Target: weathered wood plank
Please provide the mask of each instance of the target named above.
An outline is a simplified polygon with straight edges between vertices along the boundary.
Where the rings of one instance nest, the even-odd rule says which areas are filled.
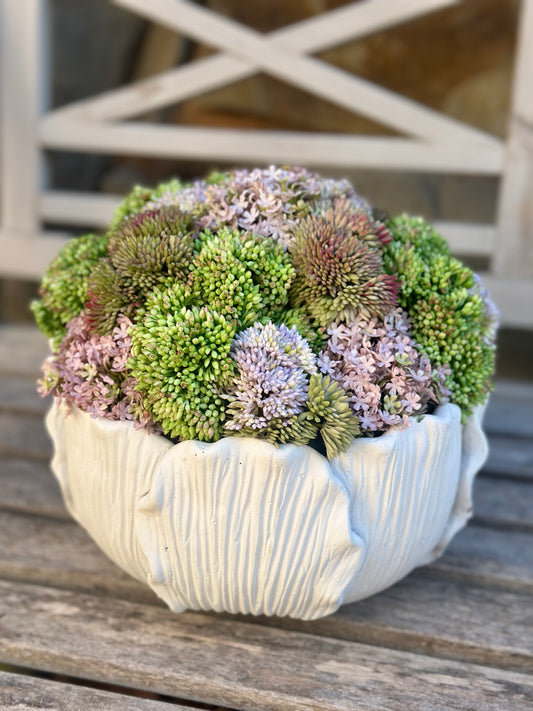
[[[173,615],[161,608],[32,585],[0,581],[0,654],[5,662],[103,681],[209,703],[217,703],[244,709],[284,710],[315,709],[322,711],[384,708],[429,710],[462,709],[522,711],[528,709],[533,689],[533,679],[530,675],[305,634],[198,614]]]
[[[82,528],[70,520],[57,520],[2,511],[0,515],[0,539],[2,543],[0,554],[0,578],[38,583],[93,592],[141,602],[158,603],[157,598],[148,586],[143,585],[120,569],[105,556]]]
[[[0,376],[0,410],[13,412],[19,414],[31,414],[43,416],[51,404],[52,398],[42,398],[38,393],[36,389],[37,387],[36,378],[14,374],[9,376]]]
[[[513,476],[530,480],[533,479],[533,438],[519,438],[503,435],[492,434],[489,441],[490,445],[489,456],[484,468],[486,472],[501,475]]]
[[[531,596],[502,592],[420,577],[415,573],[384,592],[353,604],[341,607],[337,613],[321,620],[306,622],[284,619],[275,623],[285,628],[341,639],[489,665],[526,671],[533,670],[533,624],[524,614],[531,601]],[[272,621],[262,618],[259,623],[272,625]]]
[[[68,235],[60,233],[49,233],[36,229],[31,233],[22,233],[18,234],[4,230],[0,230],[0,254],[2,254],[2,260],[0,264],[0,273],[17,278],[31,280],[40,280],[48,265],[67,241]]]
[[[0,326],[0,373],[9,375],[13,374],[26,375],[33,377],[37,377],[42,362],[49,353],[49,348],[45,337],[34,326]]]
[[[55,711],[121,711],[190,711],[190,707],[126,695],[65,683],[25,675],[0,672],[0,707],[5,711],[34,711],[38,709],[51,709]]]
[[[474,522],[479,525],[503,527],[521,530],[533,533],[533,482],[523,481],[515,481],[504,478],[477,476],[474,486]]]
[[[515,382],[501,379],[496,381],[495,390],[490,397],[484,420],[484,428],[490,434],[502,434],[517,437],[533,437],[533,384],[519,381]]]
[[[9,233],[34,233],[38,227],[36,196],[41,177],[41,159],[37,138],[37,120],[46,103],[45,93],[47,84],[43,79],[46,72],[47,54],[45,50],[45,32],[46,26],[45,3],[32,0],[22,3],[13,3],[8,0],[0,0],[0,84],[2,111],[0,126],[0,192],[2,229]],[[4,270],[6,254],[1,251],[0,273]]]
[[[48,462],[21,458],[3,458],[0,465],[0,509],[31,513],[58,518],[70,518],[64,505],[58,485],[49,467]]]
[[[353,135],[326,133],[313,134],[295,131],[242,130],[180,126],[148,125],[133,121],[120,124],[99,124],[50,116],[40,121],[40,141],[44,148],[75,150],[86,153],[99,152],[106,154],[150,155],[155,157],[203,160],[294,163],[317,167],[322,166],[353,167],[413,171],[437,171],[447,173],[478,173],[486,175],[500,175],[503,157],[498,151],[477,144],[455,145],[427,144],[410,139],[391,137],[364,137]],[[513,302],[514,312],[507,298],[503,315],[515,320],[526,310]],[[525,280],[521,287],[522,295],[527,297],[531,290]]]
[[[445,579],[433,579],[415,572],[399,584],[375,597],[342,608],[336,615],[311,623],[297,623],[268,619],[258,620],[263,624],[286,626],[310,633],[391,647],[515,669],[533,669],[533,623],[522,616],[528,605],[533,585],[523,594],[467,585],[468,575],[463,584]],[[73,523],[55,521],[3,512],[0,516],[0,540],[4,541],[0,555],[0,579],[34,583],[106,595],[136,602],[163,605],[147,587],[122,572],[105,557],[82,529]]]
[[[472,584],[502,589],[533,593],[533,543],[531,535],[516,531],[503,531],[483,526],[481,527],[470,525],[454,538],[443,556],[435,562],[419,570],[419,574],[441,575],[448,579],[467,581]]]
[[[42,416],[29,415],[12,412],[0,411],[0,455],[33,459],[49,460],[52,453],[52,443],[45,429]]]

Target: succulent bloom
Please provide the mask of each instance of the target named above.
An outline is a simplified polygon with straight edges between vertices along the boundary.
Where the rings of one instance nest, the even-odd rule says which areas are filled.
[[[112,330],[119,312],[125,313],[132,317],[148,293],[157,285],[167,286],[177,279],[184,280],[187,275],[194,245],[190,219],[174,206],[153,211],[140,213],[122,221],[109,239],[108,252],[108,261],[99,263],[89,278],[87,313],[96,332],[106,334]]]
[[[58,352],[45,361],[43,368],[43,377],[40,382],[39,389],[42,395],[52,394],[70,406],[75,406],[95,417],[102,417],[113,420],[132,420],[136,427],[146,427],[153,431],[157,430],[143,412],[135,407],[131,393],[131,381],[127,376],[129,358],[131,351],[131,339],[129,333],[131,322],[125,315],[119,315],[116,326],[111,334],[102,336],[92,333],[90,321],[85,313],[72,319],[67,326],[67,333],[60,345]]]
[[[406,313],[398,309],[388,314],[384,321],[359,319],[349,324],[333,325],[328,331],[330,339],[318,359],[320,370],[336,381],[348,396],[353,412],[359,417],[361,429],[366,433],[383,432],[392,427],[403,428],[409,425],[411,416],[424,414],[431,403],[446,403],[449,393],[446,384],[447,370],[442,367],[433,368],[428,356],[420,352],[410,334],[410,325]]]
[[[225,404],[220,395],[222,388],[230,382],[234,367],[229,353],[235,330],[234,324],[219,313],[205,306],[187,306],[187,293],[183,285],[178,283],[162,291],[156,290],[148,297],[144,317],[131,328],[132,356],[129,363],[131,376],[136,380],[135,390],[142,396],[142,403],[154,422],[160,423],[164,433],[172,437],[213,441],[222,437],[222,425],[225,415]]]
[[[445,241],[422,219],[403,216],[389,221],[389,227],[395,238],[386,247],[384,260],[387,270],[397,275],[399,280],[399,305],[408,311],[412,325],[413,337],[434,365],[449,367],[450,373],[451,401],[461,406],[464,420],[475,405],[482,403],[491,387],[491,379],[494,369],[497,314],[479,280],[469,268],[452,257]]]
[[[276,427],[289,426],[303,410],[307,399],[309,375],[316,372],[316,358],[306,341],[300,336],[295,327],[289,329],[284,325],[277,326],[270,322],[265,325],[257,323],[237,336],[232,346],[231,353],[237,369],[237,374],[231,387],[226,390],[225,397],[229,402],[225,429],[231,432],[244,430],[247,434],[254,430],[260,436],[265,434],[268,427],[275,423]]]
[[[370,318],[374,316],[384,317],[396,304],[397,282],[395,277],[385,273],[382,262],[382,246],[390,240],[389,232],[382,224],[374,222],[363,210],[350,210],[344,202],[336,205],[335,209],[320,216],[313,215],[301,220],[293,230],[289,249],[297,274],[290,296],[296,306],[304,305],[320,325],[327,326],[333,322],[350,321],[357,317]]]
[[[30,304],[38,326],[48,338],[52,339],[54,347],[58,346],[61,339],[66,333],[66,324],[73,318],[81,313],[87,300],[89,278],[98,261],[107,254],[108,238],[90,234],[71,239],[60,251],[48,268],[42,281],[39,293],[41,298]]]

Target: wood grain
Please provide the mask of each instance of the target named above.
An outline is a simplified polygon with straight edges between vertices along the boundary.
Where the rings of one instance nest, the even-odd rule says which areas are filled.
[[[83,529],[72,521],[53,519],[4,511],[0,513],[0,538],[2,545],[0,552],[0,578],[54,585],[58,587],[70,588],[144,602],[161,604],[148,586],[143,585],[120,569],[106,557]]]
[[[529,594],[533,593],[533,541],[531,535],[515,531],[504,531],[471,525],[455,537],[443,556],[432,564],[419,570],[431,575],[439,575],[446,578],[499,589],[515,590]]]
[[[245,709],[283,710],[316,709],[321,711],[386,708],[432,710],[461,709],[526,711],[533,692],[533,680],[530,675],[305,634],[198,614],[173,615],[161,608],[33,585],[0,581],[0,654],[6,663],[18,664],[176,696]]]
[[[52,398],[43,398],[38,394],[36,378],[14,374],[13,375],[0,377],[0,410],[21,414],[30,414],[43,416],[51,404]]]
[[[38,709],[51,709],[55,711],[120,711],[187,711],[190,707],[142,698],[138,698],[128,695],[123,695],[77,685],[18,674],[0,672],[0,707],[4,711],[34,711]]]
[[[497,474],[501,476],[506,475],[530,480],[533,479],[533,438],[520,438],[496,434],[491,434],[489,442],[490,446],[489,457],[483,469],[487,472]]]
[[[42,362],[49,353],[48,345],[45,337],[34,326],[0,326],[0,372],[4,374],[14,374],[27,375],[31,377],[37,377]]]
[[[2,494],[0,498],[0,509],[17,511],[61,518],[71,518],[67,512],[57,483],[46,461],[37,461],[21,458],[9,458],[3,457],[0,466],[0,490]]]
[[[7,457],[20,457],[31,459],[49,460],[52,454],[52,443],[45,429],[42,415],[30,415],[9,411],[0,411],[0,455]]]
[[[505,478],[478,476],[474,484],[474,522],[478,525],[503,527],[526,531],[533,534],[533,487],[531,482],[510,480]]]

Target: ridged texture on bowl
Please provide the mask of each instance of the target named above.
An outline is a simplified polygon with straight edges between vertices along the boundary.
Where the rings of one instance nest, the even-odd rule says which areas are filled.
[[[121,422],[114,422],[100,418],[94,419],[76,407],[65,417],[66,407],[54,405],[47,416],[46,425],[54,441],[55,449],[52,467],[61,487],[66,506],[71,514],[87,531],[108,557],[134,577],[146,582],[147,561],[134,529],[134,509],[142,494],[148,490],[164,454],[172,447],[172,443],[161,437],[150,437]]]
[[[339,605],[366,597],[396,582],[415,567],[434,559],[470,516],[472,479],[488,452],[480,424],[483,407],[477,410],[464,428],[460,426],[460,408],[447,404],[401,433],[391,431],[377,440],[356,439],[349,451],[331,463],[311,448],[286,445],[277,448],[260,440],[233,437],[211,444],[185,442],[175,445],[158,436],[135,430],[130,424],[92,418],[76,409],[66,417],[64,407],[54,405],[46,421],[57,450],[52,464],[69,509],[111,559],[135,577],[147,582],[176,612],[187,608],[296,617],[309,620],[333,612]]]
[[[402,433],[389,432],[375,440],[356,439],[349,451],[332,462],[332,467],[338,476],[342,477],[349,492],[351,503],[351,525],[359,531],[365,543],[365,558],[345,591],[344,602],[352,602],[384,589],[403,577],[429,555],[440,539],[449,519],[457,490],[460,471],[461,439],[460,410],[456,406],[448,405],[438,409],[436,414],[414,423]]]
[[[179,611],[187,608],[284,616],[289,615],[305,619],[329,614],[338,607],[338,591],[347,585],[361,558],[361,541],[350,529],[348,513],[349,502],[345,490],[331,475],[326,460],[314,450],[290,445],[280,449],[259,440],[231,438],[209,445],[193,442],[184,442],[170,450],[162,462],[151,488],[141,501],[136,518],[136,530],[150,565],[150,584],[172,609]]]

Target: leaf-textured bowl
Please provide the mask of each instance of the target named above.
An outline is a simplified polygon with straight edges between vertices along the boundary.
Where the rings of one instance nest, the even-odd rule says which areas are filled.
[[[472,479],[487,457],[487,444],[481,428],[482,407],[476,409],[465,426],[461,426],[459,407],[445,404],[403,432],[390,431],[377,439],[356,439],[347,453],[330,462],[309,446],[274,445],[255,439],[232,437],[209,444],[189,440],[175,445],[162,437],[134,429],[132,424],[93,418],[76,408],[67,415],[63,405],[54,404],[47,417],[47,426],[56,447],[52,465],[70,512],[114,562],[149,586],[174,610],[197,609],[314,619],[334,612],[340,605],[366,597],[393,584],[411,570],[436,558],[471,515]]]

